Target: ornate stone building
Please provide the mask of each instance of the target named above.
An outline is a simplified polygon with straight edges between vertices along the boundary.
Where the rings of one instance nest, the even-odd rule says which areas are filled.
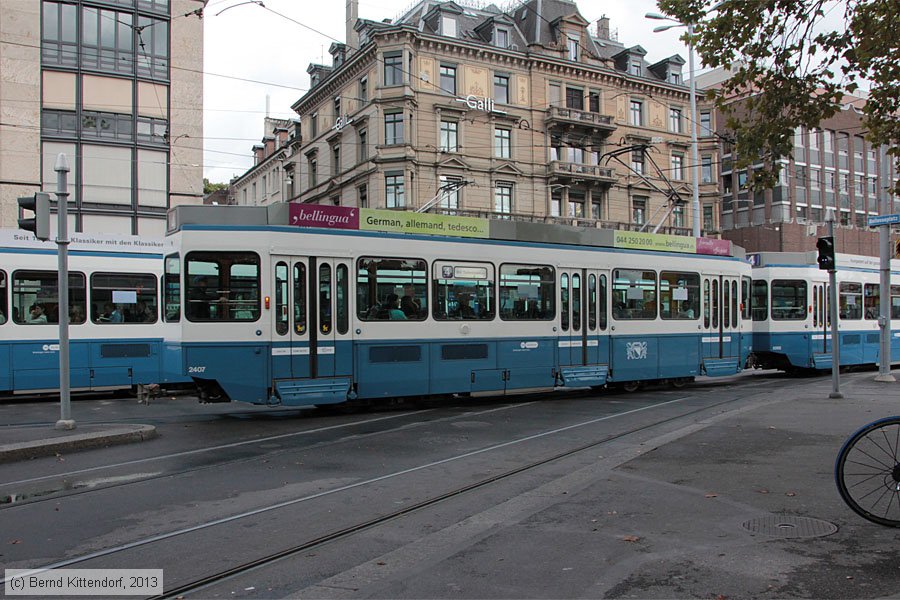
[[[332,65],[310,64],[311,90],[291,106],[298,116],[298,124],[268,124],[266,138],[256,148],[256,165],[233,182],[238,203],[261,204],[282,199],[298,202],[410,210],[423,209],[457,214],[568,222],[588,226],[654,230],[690,234],[691,177],[689,96],[679,55],[649,63],[641,46],[625,46],[611,35],[609,19],[588,24],[572,1],[530,0],[506,10],[471,2],[423,0],[397,19],[380,22],[356,19],[355,0],[348,0],[347,43],[331,45]],[[717,231],[714,208],[718,198],[717,174],[704,171],[701,199],[705,232]],[[715,170],[712,113],[701,107],[701,160]]]

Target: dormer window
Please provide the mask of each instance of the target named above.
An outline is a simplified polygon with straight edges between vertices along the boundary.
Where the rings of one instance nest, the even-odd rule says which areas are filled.
[[[572,61],[577,61],[579,58],[579,39],[571,36],[567,38],[568,59]]]
[[[449,37],[457,37],[457,25],[456,20],[453,16],[442,15],[441,20],[442,35]]]
[[[317,87],[320,81],[320,74],[317,72],[313,72],[310,77],[311,81],[311,87]]]
[[[509,48],[509,30],[502,28],[497,28],[495,32],[494,41],[495,39],[495,46],[502,48]]]
[[[630,61],[629,66],[629,72],[631,75],[642,76],[642,64],[639,59]]]
[[[672,84],[678,85],[682,85],[682,75],[680,71],[673,71],[675,70],[669,72],[668,82]]]

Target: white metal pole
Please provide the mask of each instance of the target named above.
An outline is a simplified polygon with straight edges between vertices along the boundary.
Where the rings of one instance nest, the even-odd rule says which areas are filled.
[[[837,399],[843,398],[840,388],[839,372],[840,366],[840,344],[838,315],[838,299],[836,277],[836,259],[834,268],[828,270],[829,280],[829,304],[831,340],[832,368],[832,384],[833,388],[828,398]],[[827,235],[834,240],[834,223],[835,217],[833,209],[827,208],[826,215]]]
[[[894,382],[895,378],[891,373],[891,323],[890,246],[890,223],[885,223],[879,227],[880,265],[880,302],[878,323],[880,331],[879,373],[874,379],[879,382]],[[883,197],[880,214],[885,215],[890,214],[890,208],[888,202]]]
[[[694,48],[693,41],[693,23],[687,23],[687,30],[689,38],[689,47],[690,99],[691,125],[691,152],[693,185],[692,198],[692,220],[694,237],[701,237],[701,220],[699,194],[700,172],[698,144],[696,93]]]
[[[76,424],[71,415],[70,388],[69,318],[68,257],[67,206],[69,194],[67,190],[67,176],[70,169],[65,154],[59,153],[54,168],[57,174],[57,189],[58,229],[56,242],[58,247],[59,350],[59,367],[61,415],[55,426],[56,429],[65,430],[75,429]]]

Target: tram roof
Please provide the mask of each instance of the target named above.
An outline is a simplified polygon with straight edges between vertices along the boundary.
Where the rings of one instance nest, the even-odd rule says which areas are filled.
[[[818,252],[814,250],[803,252],[761,252],[748,254],[748,259],[754,267],[778,267],[818,266],[817,260]],[[845,269],[878,270],[880,266],[880,258],[876,256],[870,256],[836,253],[835,262],[838,270]],[[890,265],[891,271],[900,271],[900,260],[891,259]]]
[[[616,235],[620,230],[504,219],[484,219],[488,224],[488,234],[485,239],[508,241],[602,247],[621,247],[616,241]],[[167,234],[174,233],[189,225],[210,225],[242,227],[285,227],[290,225],[289,204],[280,203],[267,206],[180,206],[172,208],[168,214]],[[742,259],[746,257],[746,252],[742,247],[731,244],[727,254],[718,254]],[[658,236],[666,238],[692,240],[696,238],[682,236]],[[454,239],[460,239],[452,236],[434,235]],[[399,212],[399,215],[410,215],[414,213]]]

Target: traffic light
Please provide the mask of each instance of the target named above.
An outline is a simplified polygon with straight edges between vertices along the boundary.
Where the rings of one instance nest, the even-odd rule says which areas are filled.
[[[817,262],[820,270],[835,270],[835,255],[834,238],[829,236],[819,238],[816,245],[818,250]]]
[[[48,193],[42,192],[36,192],[33,196],[19,197],[17,200],[20,208],[26,211],[31,211],[35,214],[33,218],[18,218],[18,224],[19,228],[25,230],[30,231],[40,240],[47,241],[50,237],[50,198]]]

